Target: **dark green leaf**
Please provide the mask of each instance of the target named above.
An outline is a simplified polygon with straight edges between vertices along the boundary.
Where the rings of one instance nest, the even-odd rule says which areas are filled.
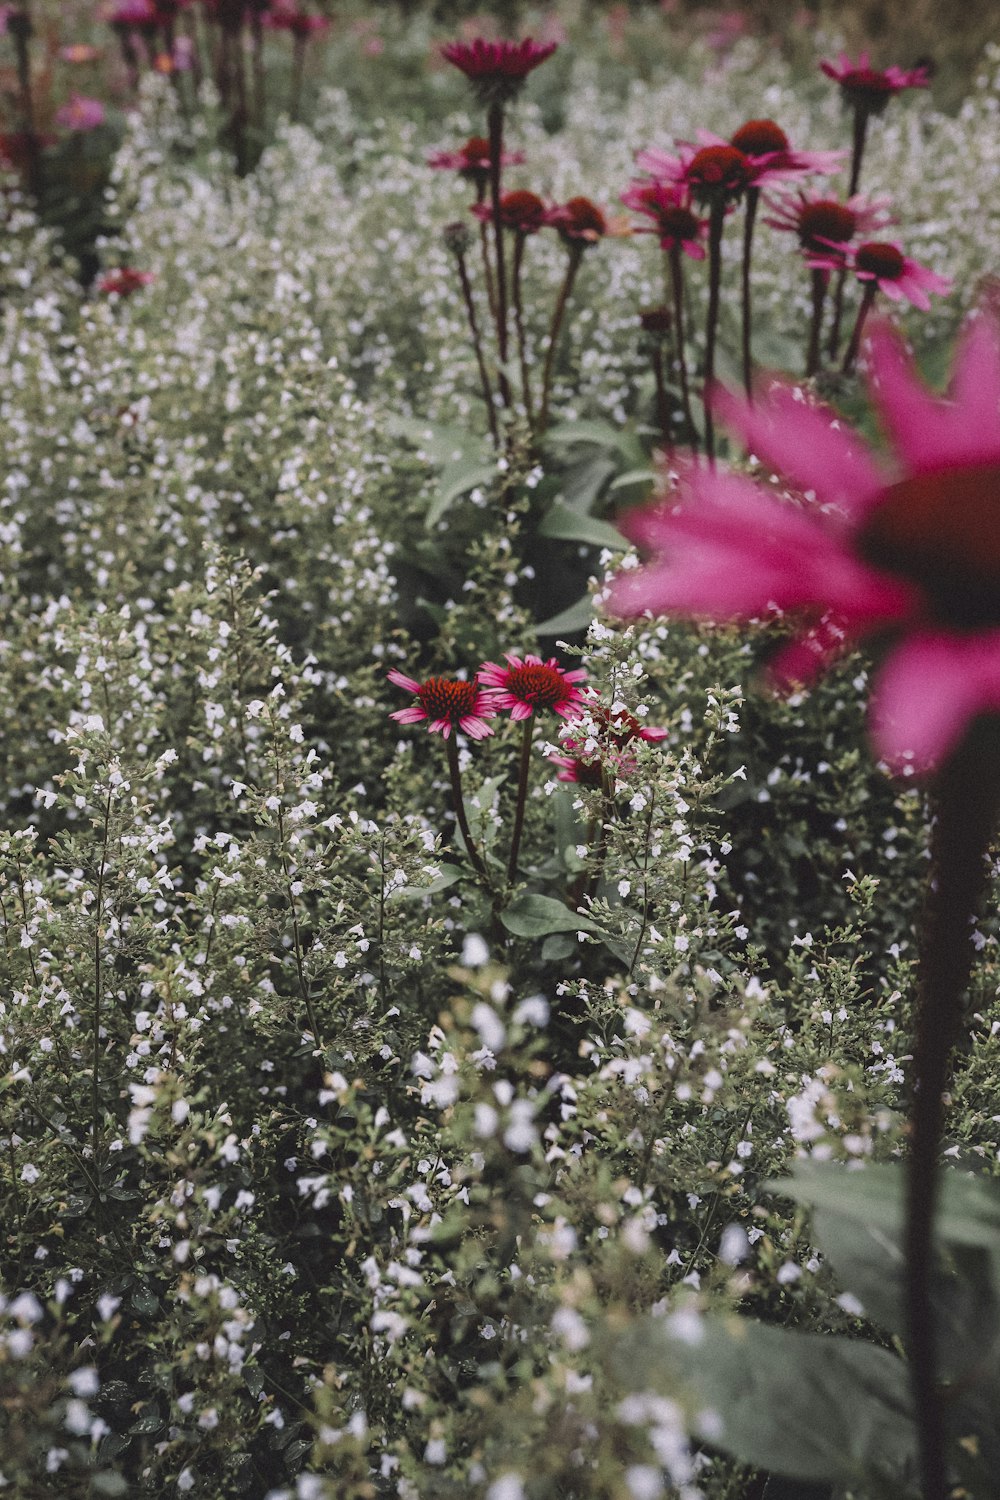
[[[591,919],[553,898],[525,892],[516,898],[501,915],[501,920],[506,929],[515,936],[527,938],[542,937],[548,934],[599,930]]]
[[[540,636],[547,635],[572,634],[587,628],[594,617],[593,602],[589,592],[571,606],[535,626],[536,633]]]
[[[583,542],[589,545],[623,551],[629,544],[619,531],[608,523],[598,518],[576,512],[558,499],[543,519],[538,529],[540,535],[555,539]]]

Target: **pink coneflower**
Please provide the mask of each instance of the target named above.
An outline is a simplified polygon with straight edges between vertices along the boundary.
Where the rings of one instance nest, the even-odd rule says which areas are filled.
[[[736,200],[754,180],[754,165],[749,156],[741,150],[721,140],[718,144],[696,145],[685,142],[678,143],[677,153],[673,153],[657,148],[649,148],[637,154],[636,161],[641,170],[648,172],[655,180],[674,184],[687,190],[698,202],[711,206],[719,202],[730,203]]]
[[[156,26],[159,22],[159,15],[153,0],[121,0],[111,8],[106,19],[112,27],[123,28],[133,27],[138,28]]]
[[[534,234],[549,222],[545,203],[538,195],[528,190],[515,190],[502,195],[500,201],[500,220],[503,227],[523,235]],[[480,203],[472,207],[473,214],[483,222],[491,222],[492,212],[488,205]]]
[[[493,41],[478,37],[470,41],[456,41],[442,45],[441,57],[461,70],[474,86],[485,103],[503,102],[514,97],[519,91],[528,75],[556,50],[556,42],[540,43],[529,37],[519,42]]]
[[[104,274],[97,283],[97,292],[102,295],[115,295],[121,298],[129,297],[136,291],[155,280],[154,273],[125,266]]]
[[[846,246],[858,234],[876,231],[895,221],[894,217],[884,200],[857,195],[845,202],[814,192],[799,190],[795,195],[765,200],[770,211],[764,221],[776,229],[796,233],[803,253],[810,264],[813,256],[828,268],[829,252],[836,246]]]
[[[609,232],[609,223],[603,211],[587,197],[577,196],[547,211],[545,222],[550,226],[556,228],[563,240],[572,244],[585,246],[595,244]]]
[[[708,222],[693,212],[686,194],[680,186],[664,181],[633,182],[620,197],[626,206],[651,220],[652,224],[635,226],[637,233],[657,233],[661,248],[667,251],[680,249],[691,258],[698,260],[705,258],[705,250],[702,243],[708,231]]]
[[[860,282],[873,284],[889,298],[896,301],[906,300],[923,311],[930,308],[929,294],[945,295],[953,288],[951,279],[936,273],[903,254],[901,247],[896,242],[865,242],[849,253],[848,266]]]
[[[561,768],[557,780],[601,787],[606,775],[621,779],[633,774],[638,764],[634,755],[628,753],[627,747],[637,740],[658,744],[669,736],[666,729],[647,725],[624,708],[613,709],[599,703],[586,702],[583,710],[593,722],[593,731],[581,738],[578,733],[561,738],[561,746],[568,754],[549,754],[547,760]]]
[[[56,112],[55,121],[60,126],[79,133],[84,133],[102,126],[106,119],[106,111],[101,101],[74,93]]]
[[[488,180],[490,171],[490,147],[488,137],[471,137],[457,150],[444,150],[433,153],[427,158],[427,166],[439,170],[453,170],[477,184],[485,186]],[[517,151],[503,151],[500,166],[521,165],[525,160],[524,153]]]
[[[414,695],[417,701],[408,707],[391,713],[390,717],[403,724],[427,722],[429,732],[441,734],[447,741],[453,730],[459,729],[474,739],[483,739],[495,731],[485,720],[496,715],[497,709],[492,697],[484,691],[477,676],[470,680],[435,676],[419,682],[393,667],[387,674],[390,681]]]
[[[948,400],[935,398],[921,385],[897,335],[884,323],[877,324],[870,343],[869,378],[875,403],[898,452],[895,473],[877,464],[857,435],[834,423],[832,414],[803,403],[792,388],[776,383],[752,406],[720,391],[715,405],[756,454],[812,497],[805,508],[791,506],[739,475],[691,470],[680,506],[668,502],[629,518],[629,534],[656,553],[652,565],[617,577],[610,604],[616,613],[637,614],[647,609],[728,621],[791,613],[800,619],[793,640],[771,665],[771,679],[781,687],[810,680],[828,666],[833,655],[872,634],[888,643],[872,697],[873,736],[879,753],[893,765],[928,770],[946,758],[979,714],[1000,712],[1000,509],[995,501],[1000,477],[1000,329],[983,314],[972,321],[963,336]]]
[[[731,137],[728,144],[742,151],[750,160],[753,168],[755,185],[762,187],[771,182],[808,173],[828,174],[838,170],[848,153],[838,150],[806,151],[793,149],[787,135],[776,122],[768,118],[747,120]],[[706,132],[699,132],[700,138],[710,144]],[[711,143],[724,144],[718,137],[712,137]]]
[[[529,653],[522,658],[512,653],[505,653],[506,667],[490,662],[484,663],[477,673],[495,710],[509,709],[512,720],[520,721],[529,719],[535,711],[550,710],[564,718],[575,718],[580,710],[582,692],[576,684],[587,678],[585,669],[564,670],[553,656],[544,662],[538,657]]]
[[[819,65],[823,73],[839,84],[845,102],[852,106],[861,106],[868,113],[881,113],[893,96],[907,89],[927,87],[931,83],[928,68],[922,65],[907,70],[894,65],[882,70],[872,68],[869,54],[865,51],[853,62],[846,53],[841,53],[836,62],[822,60]]]

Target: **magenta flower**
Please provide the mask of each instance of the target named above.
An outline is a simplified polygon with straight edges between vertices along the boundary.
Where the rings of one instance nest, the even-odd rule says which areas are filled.
[[[281,3],[263,14],[263,27],[273,30],[285,30],[298,40],[305,40],[329,30],[330,22],[326,18],[302,11],[292,4]]]
[[[538,195],[528,190],[515,190],[501,195],[499,206],[499,218],[503,227],[524,235],[537,233],[549,220],[545,203]],[[492,208],[483,202],[472,206],[471,212],[485,224],[492,221]]]
[[[925,312],[930,306],[929,294],[946,295],[952,288],[952,281],[904,255],[900,246],[894,242],[865,242],[850,252],[846,263],[861,283],[873,284],[893,301],[907,300]]]
[[[577,196],[547,211],[545,223],[557,229],[560,235],[568,244],[580,246],[592,245],[609,233],[610,227],[607,219],[602,210],[587,197]]]
[[[570,754],[549,754],[546,759],[560,768],[557,780],[600,787],[606,774],[621,780],[634,773],[637,766],[636,758],[626,748],[637,740],[658,744],[669,736],[666,729],[647,725],[624,708],[614,709],[600,703],[585,700],[581,708],[593,723],[592,732],[582,735],[574,724],[574,735],[562,737],[560,746]]]
[[[637,154],[636,161],[641,170],[648,172],[655,180],[673,184],[685,190],[699,202],[709,205],[718,201],[732,203],[754,182],[757,169],[749,156],[739,149],[725,142],[697,146],[681,141],[675,154],[656,148],[647,149]]]
[[[390,681],[414,695],[417,701],[408,707],[389,714],[392,719],[405,724],[427,721],[429,733],[439,732],[447,741],[453,730],[460,729],[475,740],[492,735],[493,729],[485,720],[496,715],[497,710],[491,697],[483,691],[476,676],[469,680],[437,676],[428,678],[422,683],[393,668],[387,674]]]
[[[119,0],[108,16],[108,24],[117,28],[132,27],[140,28],[158,25],[159,17],[154,0]]]
[[[444,150],[433,153],[427,158],[427,165],[437,170],[454,170],[461,176],[485,185],[490,174],[490,145],[487,137],[470,137],[459,149],[450,151]],[[501,167],[521,164],[525,161],[524,153],[517,151],[504,151],[501,155]]]
[[[556,42],[540,43],[529,37],[518,42],[492,41],[480,37],[470,41],[455,41],[441,46],[441,56],[462,71],[486,102],[504,102],[518,93],[528,75],[556,50]]]
[[[68,101],[57,110],[55,120],[58,125],[76,132],[87,132],[103,125],[106,118],[106,111],[101,101],[73,93]]]
[[[665,250],[681,249],[692,259],[701,260],[706,254],[702,242],[708,231],[707,221],[697,216],[691,208],[686,194],[680,186],[664,181],[633,182],[621,196],[624,204],[635,212],[648,217],[653,223],[634,227],[638,233],[656,233],[659,237],[659,245]]]
[[[834,264],[843,264],[843,254],[837,251],[838,246],[846,246],[857,234],[878,231],[895,220],[884,199],[870,199],[860,193],[843,203],[833,198],[799,190],[793,195],[767,200],[771,213],[765,216],[765,222],[777,229],[796,233],[802,250],[809,264],[829,268],[832,255],[841,254]]]
[[[580,711],[582,692],[576,684],[585,679],[587,674],[583,669],[564,670],[554,657],[544,661],[529,653],[522,658],[505,652],[506,668],[490,661],[480,667],[478,675],[495,709],[509,709],[512,720],[519,721],[530,718],[536,710],[551,710],[564,718],[575,718]]]
[[[751,161],[754,171],[754,185],[759,186],[808,173],[828,174],[838,170],[848,154],[843,150],[803,151],[793,148],[785,132],[770,118],[747,120],[732,136],[727,144],[742,151]],[[721,138],[699,131],[699,138],[705,144],[726,144]]]
[[[882,71],[871,67],[869,53],[863,52],[854,63],[846,53],[841,53],[836,63],[826,60],[820,62],[821,71],[839,84],[845,102],[870,114],[881,114],[892,96],[909,88],[926,87],[930,85],[930,77],[926,66],[920,66],[907,70],[894,65]]]
[[[894,767],[927,772],[951,755],[976,717],[1000,710],[1000,327],[984,314],[970,322],[961,340],[948,399],[935,398],[920,382],[896,332],[878,322],[868,345],[871,392],[896,450],[897,466],[887,471],[831,413],[808,405],[794,389],[776,381],[753,405],[720,391],[714,406],[760,458],[810,498],[797,506],[735,473],[691,468],[680,504],[668,499],[629,518],[628,534],[654,554],[646,567],[618,574],[608,606],[621,615],[662,612],[730,622],[790,615],[795,626],[791,641],[771,664],[771,681],[785,688],[812,680],[840,653],[868,636],[878,639],[883,653],[869,707],[875,750]]]

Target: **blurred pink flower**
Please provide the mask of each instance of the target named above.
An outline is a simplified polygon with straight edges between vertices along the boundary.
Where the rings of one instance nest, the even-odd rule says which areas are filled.
[[[62,127],[80,133],[90,131],[103,125],[106,119],[105,106],[98,100],[73,93],[70,98],[56,111],[55,122]]]
[[[460,69],[486,100],[502,101],[514,97],[529,74],[556,51],[556,42],[537,42],[530,36],[518,42],[487,40],[481,36],[469,41],[456,41],[442,45],[440,53],[444,59]]]
[[[904,255],[897,242],[869,242],[862,244],[848,253],[847,264],[860,282],[875,283],[880,291],[894,301],[906,300],[925,312],[930,306],[929,294],[946,295],[952,288],[952,281]]]
[[[666,499],[627,518],[627,534],[653,554],[646,566],[617,575],[608,606],[618,614],[669,613],[732,622],[787,615],[795,622],[792,639],[770,664],[771,681],[783,689],[808,682],[864,637],[875,637],[882,653],[869,708],[875,751],[894,767],[928,772],[949,756],[976,717],[1000,710],[1000,326],[983,313],[970,322],[961,339],[948,398],[937,398],[923,386],[899,337],[883,320],[876,324],[868,344],[868,376],[873,398],[897,453],[891,471],[875,460],[857,434],[780,381],[761,391],[754,404],[718,390],[712,404],[764,463],[782,473],[806,497],[795,505],[741,475],[696,466],[686,470],[682,500]]]
[[[802,250],[809,264],[827,267],[838,246],[846,246],[860,233],[869,233],[882,229],[895,220],[884,199],[872,199],[859,193],[845,202],[814,192],[799,190],[795,194],[767,199],[770,214],[765,216],[765,222],[777,229],[796,233]],[[843,254],[835,264],[843,264]]]
[[[694,213],[690,206],[687,195],[680,186],[666,182],[645,181],[632,183],[621,196],[623,204],[651,220],[651,224],[634,226],[637,233],[656,233],[659,237],[659,244],[664,250],[681,249],[692,259],[705,259],[705,250],[701,242],[707,234],[708,223]]]
[[[854,62],[842,51],[835,63],[828,60],[820,61],[821,71],[839,84],[845,102],[873,114],[881,113],[893,95],[910,88],[930,86],[930,76],[925,65],[906,70],[894,65],[882,70],[872,68],[869,54],[863,51]]]
[[[605,774],[622,779],[633,773],[637,766],[635,755],[628,752],[627,747],[636,740],[657,744],[669,737],[666,729],[648,725],[624,708],[615,709],[588,698],[580,706],[586,722],[578,728],[574,723],[572,735],[563,734],[559,746],[569,754],[553,753],[546,758],[560,769],[557,780],[592,786],[601,786]],[[582,733],[588,727],[586,719],[592,720],[592,732]]]
[[[488,181],[490,169],[490,145],[487,137],[470,137],[459,149],[434,152],[427,159],[427,165],[437,170],[453,170],[475,182],[484,184]],[[513,151],[501,151],[501,166],[522,164],[525,159],[523,152]]]
[[[143,271],[128,266],[124,266],[103,274],[96,285],[98,293],[106,296],[115,295],[121,298],[129,297],[137,290],[155,280],[154,273]]]

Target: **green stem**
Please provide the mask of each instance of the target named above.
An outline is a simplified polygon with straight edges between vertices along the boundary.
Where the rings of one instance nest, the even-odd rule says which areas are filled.
[[[582,258],[583,250],[582,244],[574,243],[569,246],[567,268],[554,310],[550,327],[543,371],[541,405],[538,428],[539,436],[544,433],[548,425],[549,411],[555,356],[567,306]]]
[[[532,744],[533,715],[529,715],[523,722],[523,734],[519,765],[517,796],[507,873],[507,884],[512,885],[516,878],[519,852],[524,823]]]
[[[460,247],[455,249],[455,253],[465,309],[474,348],[491,437],[495,447],[500,448],[500,439],[492,390],[487,369],[471,285],[466,264],[464,251]]]
[[[533,400],[530,377],[524,321],[522,290],[522,274],[523,260],[527,237],[524,233],[518,232],[516,236],[512,276],[512,297],[523,399],[529,427],[534,428]]]

